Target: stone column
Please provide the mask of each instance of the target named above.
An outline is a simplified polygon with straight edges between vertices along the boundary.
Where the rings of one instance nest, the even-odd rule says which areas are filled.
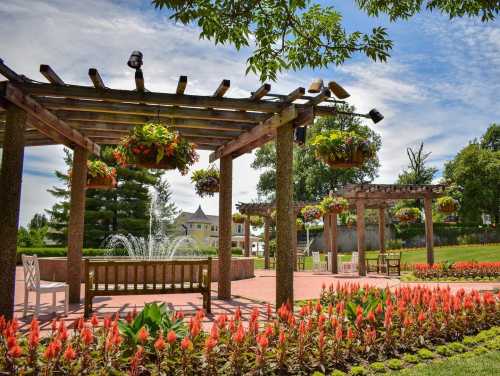
[[[68,243],[67,266],[67,282],[69,285],[69,301],[72,303],[80,303],[81,279],[81,269],[83,249],[84,229],[85,204],[86,192],[85,188],[87,177],[87,151],[81,147],[77,146],[74,150],[71,181],[70,204],[70,212],[68,226]]]
[[[381,206],[383,207],[379,207],[379,243],[380,253],[385,253],[385,207]]]
[[[432,207],[432,199],[429,195],[424,198],[425,225],[427,256],[427,262],[430,266],[434,264],[433,237],[433,230]]]
[[[0,176],[0,237],[1,241],[0,252],[0,314],[11,320],[14,312],[14,306],[16,271],[17,239],[21,194],[24,148],[25,139],[24,134],[26,123],[26,113],[18,107],[8,104],[6,111],[6,120],[3,147],[2,162]]]
[[[358,258],[359,256],[358,263],[359,276],[366,276],[365,251],[365,217],[364,219],[365,211],[365,198],[359,198],[356,200],[357,220],[357,240]]]
[[[332,274],[337,274],[338,272],[338,243],[337,238],[338,234],[337,221],[337,213],[333,212],[330,217],[331,227],[331,264],[330,266]]]
[[[265,269],[269,269],[270,267],[270,254],[269,250],[270,232],[270,219],[267,215],[264,218],[264,265]]]
[[[245,216],[244,227],[244,256],[246,257],[250,257],[250,248],[251,250],[250,243],[250,215]]]
[[[220,182],[219,205],[219,253],[218,257],[219,269],[218,296],[220,299],[229,300],[231,297],[231,256],[232,214],[232,155],[221,157],[220,164]]]
[[[293,272],[294,270],[292,250],[293,244],[293,183],[292,179],[293,167],[293,128],[292,123],[287,123],[277,129],[276,142],[277,159],[276,180],[276,238],[277,242],[276,259],[276,308],[288,303],[293,310]]]

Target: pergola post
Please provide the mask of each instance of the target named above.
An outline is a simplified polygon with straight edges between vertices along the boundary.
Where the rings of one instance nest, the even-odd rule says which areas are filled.
[[[381,206],[380,208],[379,206],[379,222],[378,220],[379,226],[379,241],[380,253],[385,253],[385,207]]]
[[[337,238],[338,234],[337,223],[337,212],[333,212],[330,217],[331,229],[331,264],[330,266],[332,274],[337,274],[338,272],[338,250],[337,252],[338,245]]]
[[[228,300],[231,296],[231,246],[232,224],[232,165],[233,163],[231,154],[221,158],[220,163],[220,182],[219,205],[219,246],[218,265],[219,269],[218,292],[218,298]]]
[[[293,245],[293,183],[292,179],[293,167],[293,123],[289,122],[281,126],[277,129],[276,142],[277,162],[276,175],[276,237],[277,241],[276,270],[276,308],[280,307],[284,304],[289,304],[291,309],[293,309],[293,273],[294,269],[292,249]]]
[[[425,226],[427,255],[427,263],[432,266],[434,262],[433,239],[433,229],[432,206],[432,198],[429,196],[425,196],[424,199]]]
[[[359,198],[356,200],[357,220],[357,238],[358,260],[358,270],[360,276],[366,276],[365,251],[365,198]]]
[[[21,194],[22,176],[25,140],[24,135],[27,115],[25,111],[13,105],[7,105],[7,108],[0,179],[0,238],[2,242],[0,249],[0,263],[2,271],[0,275],[0,314],[11,320],[14,312],[14,304],[16,272],[17,240]]]
[[[293,259],[294,271],[298,271],[298,266],[297,262],[298,256],[297,251],[298,253],[297,246],[297,234],[298,232],[296,220],[297,217],[295,211],[293,212],[292,223],[292,245]]]
[[[250,216],[249,214],[245,217],[244,226],[244,256],[246,257],[250,257]]]
[[[81,279],[81,267],[83,251],[84,228],[85,200],[86,193],[85,188],[87,177],[87,152],[83,147],[76,146],[74,150],[71,181],[70,204],[70,211],[68,227],[68,243],[67,266],[67,282],[69,285],[69,301],[72,303],[80,303]]]
[[[269,270],[270,266],[270,254],[269,250],[270,232],[270,219],[267,215],[264,218],[264,268]]]

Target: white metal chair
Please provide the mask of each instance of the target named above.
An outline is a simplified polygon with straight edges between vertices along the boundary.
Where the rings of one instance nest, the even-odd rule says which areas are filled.
[[[24,309],[23,316],[27,315],[29,292],[36,292],[35,316],[38,316],[40,308],[40,295],[46,293],[52,293],[52,311],[56,312],[56,292],[64,292],[65,296],[64,307],[65,316],[68,314],[69,296],[69,285],[63,282],[46,282],[40,281],[39,263],[36,255],[32,256],[22,255],[22,260],[24,272],[25,289],[24,302]]]
[[[358,252],[353,252],[351,257],[351,261],[345,262],[341,262],[340,265],[340,271],[348,273],[349,272],[354,272],[357,270],[358,262]]]
[[[318,272],[325,271],[326,269],[326,263],[321,261],[320,253],[318,252],[312,252],[313,269],[313,273],[315,271],[320,271]]]

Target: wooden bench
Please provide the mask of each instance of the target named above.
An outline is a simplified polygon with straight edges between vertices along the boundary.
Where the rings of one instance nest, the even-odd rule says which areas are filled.
[[[212,258],[200,260],[157,260],[153,261],[133,260],[97,260],[88,258],[84,260],[85,292],[85,301],[84,316],[89,317],[92,311],[92,301],[94,297],[99,296],[168,294],[199,293],[203,294],[203,306],[207,313],[211,313],[211,293],[210,289]]]

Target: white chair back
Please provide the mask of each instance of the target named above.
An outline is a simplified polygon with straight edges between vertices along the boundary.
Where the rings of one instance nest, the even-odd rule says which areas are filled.
[[[351,262],[355,265],[359,264],[358,263],[358,252],[353,252],[352,255]]]
[[[319,265],[320,263],[320,253],[318,252],[312,252],[313,265],[314,264],[315,264]]]
[[[39,265],[38,260],[36,255],[32,256],[24,255],[23,253],[22,257],[22,261],[24,272],[25,288],[28,290],[35,290],[40,287],[40,278]]]

